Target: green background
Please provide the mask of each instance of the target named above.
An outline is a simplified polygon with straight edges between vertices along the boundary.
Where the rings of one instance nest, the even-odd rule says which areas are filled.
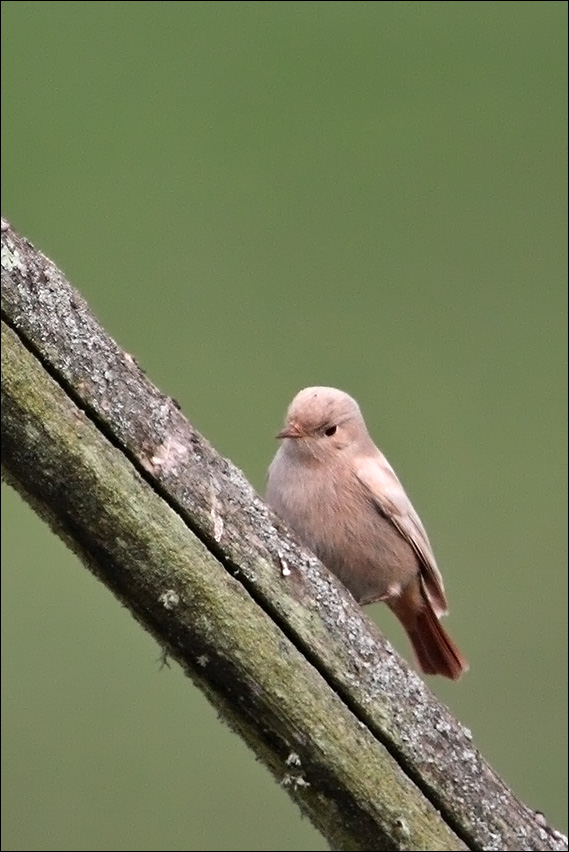
[[[552,2],[3,2],[2,7],[2,211],[9,221],[62,267],[109,331],[224,455],[232,458],[261,492],[285,408],[293,394],[306,384],[332,384],[358,397],[373,435],[402,478],[431,535],[452,604],[447,626],[471,661],[471,671],[458,685],[431,678],[430,686],[472,732],[476,745],[521,798],[565,831],[567,730],[566,271],[566,3]],[[12,491],[3,486],[3,849],[21,850],[321,850],[327,846],[236,736],[230,733],[177,667],[159,671],[159,648]],[[366,610],[409,659],[408,645],[385,606]]]

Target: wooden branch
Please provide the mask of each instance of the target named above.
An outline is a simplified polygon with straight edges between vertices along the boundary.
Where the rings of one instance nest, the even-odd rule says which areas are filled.
[[[86,304],[53,263],[2,222],[2,462],[4,475],[205,692],[227,723],[240,734],[336,850],[567,850],[567,840],[514,797],[473,745],[470,736],[398,656],[334,577],[303,549],[264,505],[239,470],[219,455],[182,415],[175,402],[162,394],[95,321]]]

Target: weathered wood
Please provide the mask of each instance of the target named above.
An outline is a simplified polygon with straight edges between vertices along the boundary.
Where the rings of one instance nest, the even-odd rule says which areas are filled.
[[[567,841],[513,795],[474,748],[470,736],[396,654],[339,583],[273,517],[237,468],[218,454],[95,321],[86,304],[53,264],[10,228],[2,226],[2,250],[2,463],[7,477],[181,665],[258,754],[336,849],[432,849],[567,850]]]

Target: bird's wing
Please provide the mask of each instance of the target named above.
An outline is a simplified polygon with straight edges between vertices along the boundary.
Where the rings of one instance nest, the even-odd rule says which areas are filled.
[[[437,615],[444,615],[447,611],[447,606],[442,577],[438,568],[427,534],[402,485],[385,457],[377,449],[377,455],[364,457],[355,461],[355,472],[358,480],[363,484],[372,500],[378,509],[398,530],[414,549],[420,561],[422,575],[427,593]]]

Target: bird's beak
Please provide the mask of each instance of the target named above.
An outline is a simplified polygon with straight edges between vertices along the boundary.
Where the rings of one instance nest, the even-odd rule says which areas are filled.
[[[277,439],[283,439],[287,438],[296,439],[303,437],[305,433],[303,432],[298,423],[294,421],[290,421],[276,436]]]

